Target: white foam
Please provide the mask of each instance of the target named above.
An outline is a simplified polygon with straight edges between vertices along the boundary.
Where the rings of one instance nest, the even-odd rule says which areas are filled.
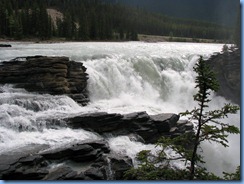
[[[0,86],[0,148],[1,152],[7,152],[18,147],[31,144],[46,144],[54,146],[59,146],[70,141],[79,141],[90,138],[97,139],[97,135],[83,130],[73,130],[65,127],[53,128],[48,126],[50,118],[60,119],[80,113],[94,112],[101,111],[123,113],[128,113],[138,111],[146,111],[150,114],[164,113],[178,113],[187,110],[193,109],[196,104],[193,100],[193,94],[196,92],[192,68],[201,54],[206,58],[215,52],[221,51],[223,44],[177,43],[144,43],[140,42],[106,43],[98,43],[94,42],[84,43],[72,43],[39,44],[18,42],[12,44],[11,48],[0,50],[0,62],[9,60],[17,57],[37,55],[58,56],[67,56],[79,62],[83,62],[87,69],[89,75],[88,88],[91,101],[88,106],[84,107],[80,106],[70,98],[65,96],[61,96],[41,95],[33,93],[29,93],[22,89],[17,89],[10,85]],[[232,171],[240,163],[240,136],[230,136],[230,149],[223,149],[217,145],[204,144],[207,163],[207,168],[215,170],[219,175],[220,170],[225,170],[230,167]],[[143,149],[153,149],[154,145],[145,145],[141,143],[131,141],[125,137],[115,137],[110,139],[110,146],[119,152],[129,155],[134,158],[136,153]],[[228,101],[221,97],[215,97],[211,105],[215,110]],[[240,114],[229,117],[229,120],[234,120],[235,126],[240,126]]]

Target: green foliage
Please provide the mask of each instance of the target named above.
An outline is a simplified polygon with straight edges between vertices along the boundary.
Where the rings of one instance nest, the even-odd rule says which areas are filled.
[[[157,160],[153,160],[149,150],[144,150],[140,152],[139,152],[137,156],[138,159],[141,163],[139,167],[137,168],[133,168],[126,172],[125,175],[125,179],[132,180],[181,180],[184,178],[186,179],[189,172],[186,170],[176,170],[171,168],[167,165],[163,165],[155,166],[155,165],[157,162]]]
[[[210,95],[209,91],[217,91],[219,86],[217,81],[214,73],[210,68],[205,62],[202,58],[202,56],[201,56],[198,63],[195,64],[197,65],[193,68],[194,70],[197,74],[197,76],[195,80],[196,84],[195,88],[199,89],[198,90],[198,92],[195,96],[194,94],[194,100],[200,102],[201,104],[203,99],[205,103],[211,101],[208,99],[209,93]]]
[[[173,168],[168,165],[168,164],[154,166],[157,162],[158,161],[153,161],[149,159],[151,155],[149,150],[145,150],[138,153],[137,159],[141,162],[138,168],[132,168],[128,171],[125,173],[124,178],[128,180],[189,180],[190,175],[190,171],[187,169],[181,169],[183,170]],[[196,175],[195,175],[197,180],[220,180],[223,179],[213,174],[206,171],[206,169],[198,167],[196,170]],[[160,158],[162,163],[163,158]],[[170,160],[167,160],[167,164],[168,162]]]
[[[195,175],[195,167],[198,162],[202,161],[197,153],[197,151],[201,142],[206,141],[215,142],[220,144],[227,148],[228,144],[228,139],[227,141],[228,134],[238,134],[240,130],[236,127],[228,124],[222,123],[218,120],[225,118],[229,114],[236,113],[239,109],[239,107],[230,104],[226,104],[222,109],[216,110],[206,112],[205,109],[208,108],[208,104],[211,100],[209,97],[211,91],[217,91],[219,86],[214,73],[202,58],[201,56],[199,60],[193,69],[198,74],[195,80],[198,91],[196,95],[194,95],[194,100],[198,102],[198,107],[191,111],[189,115],[191,120],[192,121],[197,120],[197,128],[194,142],[194,146],[191,157],[190,161],[191,165],[190,169],[191,175],[190,179],[194,179]],[[185,115],[189,113],[188,111],[180,115]]]
[[[162,15],[148,12],[139,8],[132,8],[118,4],[108,3],[98,0],[34,0],[30,1],[26,0],[0,0],[0,37],[15,37],[14,32],[15,30],[17,37],[33,37],[43,39],[48,39],[54,36],[57,37],[64,37],[70,40],[109,40],[113,39],[128,40],[138,40],[138,34],[159,35],[167,36],[171,35],[177,38],[178,42],[186,40],[179,37],[201,38],[223,40],[229,40],[232,35],[233,30],[229,28],[221,26],[211,23],[167,17]],[[64,17],[61,19],[57,19],[55,24],[51,19],[46,10],[48,8],[53,8],[63,13]]]
[[[227,180],[241,180],[240,166],[238,166],[235,173],[229,173],[223,172],[224,176],[224,179]]]
[[[238,128],[227,123],[223,123],[219,120],[228,117],[228,114],[235,114],[239,109],[239,107],[230,104],[226,104],[220,109],[206,111],[209,106],[208,105],[211,100],[210,95],[212,91],[217,91],[218,87],[218,83],[213,72],[202,58],[201,56],[193,69],[197,74],[195,81],[198,91],[196,95],[194,95],[194,100],[198,102],[198,106],[191,111],[180,113],[181,116],[187,116],[191,122],[195,123],[196,132],[195,134],[187,133],[174,138],[167,138],[163,137],[159,139],[157,146],[160,146],[161,150],[152,160],[148,158],[152,158],[149,151],[144,151],[139,153],[138,157],[142,164],[136,169],[132,169],[126,173],[126,178],[141,179],[154,179],[187,180],[218,180],[223,179],[208,172],[204,167],[200,167],[198,163],[205,163],[198,151],[200,147],[200,143],[204,141],[215,142],[225,147],[228,147],[228,134],[239,134],[240,132]],[[188,163],[190,166],[183,170],[178,170],[170,166],[170,162],[173,160],[181,160],[184,159],[186,164]],[[224,179],[229,180],[240,179],[240,167],[238,167],[236,173],[229,174],[224,172]],[[164,151],[168,149],[172,149],[179,155],[173,158],[168,156]]]
[[[186,160],[186,161],[190,159],[191,155],[191,153],[192,141],[194,140],[194,136],[192,132],[190,133],[186,133],[173,138],[169,137],[161,137],[158,141],[156,145],[156,146],[160,146],[162,149],[157,158],[159,162],[163,160],[167,160],[169,165],[169,162],[172,160],[177,160],[181,159]],[[167,157],[165,152],[167,149],[171,149],[175,151],[179,156],[175,158],[169,158]]]

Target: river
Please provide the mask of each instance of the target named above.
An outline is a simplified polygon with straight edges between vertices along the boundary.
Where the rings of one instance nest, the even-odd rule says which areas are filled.
[[[45,144],[54,147],[59,147],[70,142],[75,142],[90,139],[102,139],[97,134],[83,130],[74,130],[66,127],[52,128],[47,121],[53,117],[58,118],[62,118],[71,114],[103,111],[120,113],[124,114],[139,111],[145,111],[149,114],[166,113],[177,113],[192,109],[197,105],[193,100],[193,96],[196,92],[194,80],[195,74],[193,71],[193,67],[201,54],[205,59],[213,54],[222,50],[223,44],[183,43],[170,43],[166,42],[158,43],[128,42],[90,42],[84,43],[72,42],[47,44],[41,43],[13,42],[11,48],[0,48],[0,62],[7,61],[16,57],[25,56],[41,55],[50,56],[67,56],[72,60],[79,62],[83,62],[89,75],[88,88],[90,99],[90,103],[85,107],[81,107],[69,97],[63,96],[42,95],[34,93],[30,93],[22,89],[17,89],[10,85],[0,85],[0,154],[15,150],[33,144]],[[229,148],[223,148],[218,145],[206,143],[202,145],[204,152],[205,159],[207,162],[206,167],[211,171],[221,176],[222,171],[229,172],[235,171],[236,166],[240,165],[240,135],[231,135],[229,138]],[[111,148],[118,153],[127,155],[134,158],[137,152],[144,149],[153,149],[155,145],[147,145],[133,141],[126,136],[109,138],[109,143]],[[216,109],[221,107],[228,101],[222,97],[212,94],[213,101],[209,104],[212,109]],[[240,112],[236,115],[230,115],[228,121],[239,127],[240,127]]]

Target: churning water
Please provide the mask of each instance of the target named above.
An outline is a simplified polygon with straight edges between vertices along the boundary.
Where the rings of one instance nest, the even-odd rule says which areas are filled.
[[[194,80],[195,74],[192,69],[201,54],[205,59],[216,52],[220,52],[224,45],[218,44],[178,43],[149,43],[135,42],[113,43],[100,43],[91,42],[87,43],[65,43],[45,44],[23,43],[11,43],[13,48],[0,48],[0,62],[5,61],[22,56],[45,55],[50,56],[67,56],[78,62],[83,62],[87,69],[89,75],[88,88],[91,101],[87,107],[82,107],[68,97],[64,96],[41,95],[27,92],[23,89],[17,89],[10,85],[0,85],[0,154],[4,153],[25,147],[29,145],[46,145],[54,147],[58,147],[71,142],[75,142],[90,139],[103,139],[99,135],[83,130],[75,130],[62,126],[62,122],[58,125],[51,121],[52,118],[61,119],[64,117],[81,113],[104,111],[108,112],[127,113],[138,111],[147,111],[148,114],[167,113],[177,113],[193,109],[196,104],[193,100],[193,94],[196,92]],[[235,170],[236,166],[240,165],[240,136],[234,135],[229,136],[229,148],[223,148],[218,145],[206,143],[202,145],[207,163],[206,167],[217,174],[221,174],[222,171],[231,172]],[[112,149],[118,153],[127,155],[134,158],[137,152],[144,149],[152,149],[154,145],[146,145],[129,139],[128,136],[111,137],[108,141]],[[210,105],[214,109],[222,107],[228,101],[221,97],[213,95],[213,100]],[[240,127],[240,114],[229,116],[228,122]]]

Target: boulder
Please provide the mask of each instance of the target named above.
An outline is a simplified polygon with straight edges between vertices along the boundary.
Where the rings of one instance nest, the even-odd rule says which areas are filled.
[[[4,156],[1,155],[0,168],[0,179],[7,180],[100,180],[123,179],[123,173],[129,169],[132,165],[132,161],[130,158],[116,155],[115,153],[111,153],[108,143],[104,140],[92,141],[82,143],[72,144],[58,148],[43,150],[33,149],[19,155],[18,152],[12,152],[10,157]]]
[[[87,88],[86,90],[87,84],[88,74],[86,73],[86,69],[81,62],[70,61],[68,57],[58,57],[36,56],[31,57],[26,57],[16,58],[12,60],[2,62],[0,66],[0,84],[15,84],[16,87],[25,89],[28,91],[42,93],[46,93],[54,95],[67,95],[69,96],[82,105],[86,105],[89,102]]]

